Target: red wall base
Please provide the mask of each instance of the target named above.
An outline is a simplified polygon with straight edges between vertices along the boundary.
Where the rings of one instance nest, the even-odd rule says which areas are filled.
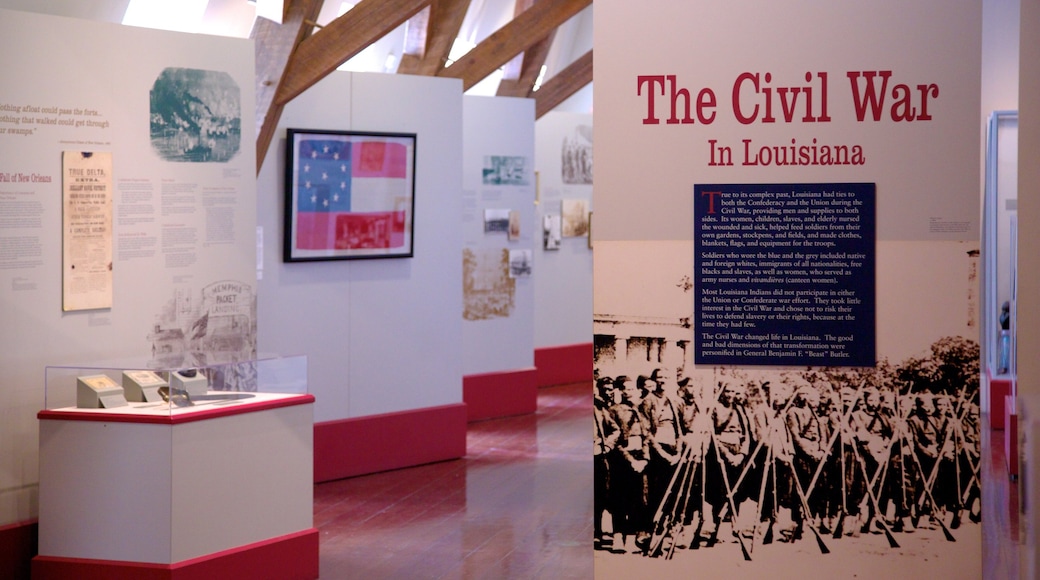
[[[992,430],[1003,430],[1005,427],[1005,397],[1011,394],[1012,387],[1012,383],[1011,379],[997,379],[991,378],[989,382],[989,408],[990,426]]]
[[[532,413],[537,410],[537,372],[535,368],[463,376],[463,398],[468,410],[468,420],[472,421]]]
[[[319,534],[317,529],[312,529],[169,565],[148,563],[37,556],[32,561],[32,576],[34,580],[62,580],[73,578],[80,580],[208,580],[216,578],[258,578],[317,579],[319,572]]]
[[[1018,426],[1017,423],[1017,411],[1015,397],[1009,395],[1005,398],[1004,409],[1004,432],[1005,454],[1009,477],[1017,477],[1019,474]]]
[[[539,348],[534,350],[534,362],[537,369],[537,386],[542,387],[575,383],[593,380],[593,343],[578,344]]]
[[[37,554],[38,544],[38,525],[36,520],[0,526],[0,578],[9,578],[13,580],[28,580],[30,576],[31,562],[33,557]]]
[[[319,423],[314,425],[314,478],[316,483],[463,457],[466,451],[467,405],[457,404]]]

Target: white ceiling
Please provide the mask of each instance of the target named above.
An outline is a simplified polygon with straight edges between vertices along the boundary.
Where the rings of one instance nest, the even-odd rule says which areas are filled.
[[[256,4],[242,0],[196,0],[206,5],[198,9],[199,14],[180,27],[170,25],[171,18],[162,16],[154,27],[248,39],[256,14]],[[132,0],[0,0],[0,8],[108,22],[121,23]],[[549,78],[592,48],[592,10],[590,6],[559,28],[546,61],[546,78]],[[458,37],[471,46],[478,43],[512,19],[517,0],[472,0]],[[405,34],[404,24],[343,65],[341,69],[359,71],[393,72],[401,55]],[[592,112],[591,84],[561,105],[558,110]],[[154,5],[155,10],[171,9],[182,15],[190,11],[186,0],[133,0],[138,3]],[[338,16],[342,3],[338,0],[326,0],[317,22],[322,26]],[[493,95],[497,89],[499,75],[489,77],[469,90],[466,94]],[[395,64],[387,71],[387,57],[392,54]]]

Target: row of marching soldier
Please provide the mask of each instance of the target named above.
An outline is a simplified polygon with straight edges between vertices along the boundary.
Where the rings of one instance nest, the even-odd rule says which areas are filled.
[[[712,547],[721,542],[736,542],[748,560],[755,543],[794,542],[812,536],[825,554],[829,540],[869,534],[884,535],[890,546],[899,547],[897,535],[937,529],[950,541],[965,519],[979,523],[979,453],[977,392],[935,393],[922,389],[835,384],[825,381],[798,381],[746,383],[732,379],[717,382],[710,388],[697,387],[687,376],[671,382],[660,368],[646,375],[595,378],[595,532],[597,549],[669,558],[678,550]]]

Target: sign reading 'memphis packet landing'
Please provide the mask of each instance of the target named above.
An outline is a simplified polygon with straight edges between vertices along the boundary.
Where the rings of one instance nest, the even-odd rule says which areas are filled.
[[[695,363],[702,364],[753,365],[872,366],[876,363],[875,318],[875,185],[866,183],[829,183],[817,184],[695,185]]]
[[[712,125],[725,108],[740,125],[815,124],[831,123],[836,117],[839,121],[908,123],[933,121],[932,107],[940,95],[939,84],[931,82],[899,82],[890,70],[875,71],[849,71],[844,75],[848,81],[847,98],[834,108],[832,116],[830,79],[827,72],[806,72],[802,79],[777,79],[769,72],[741,72],[720,99],[715,90],[709,87],[691,88],[680,85],[677,75],[637,75],[636,94],[644,100],[643,125],[671,124],[691,124]],[[863,145],[852,143],[824,143],[815,138],[803,142],[795,138],[781,142],[760,143],[746,137],[733,143],[722,143],[716,139],[707,139],[707,166],[801,166],[866,165],[868,157]]]

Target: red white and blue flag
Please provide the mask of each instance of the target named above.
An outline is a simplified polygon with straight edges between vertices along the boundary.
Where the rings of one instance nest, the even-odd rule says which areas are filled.
[[[296,191],[296,248],[303,250],[344,250],[401,248],[405,245],[412,193],[408,170],[409,151],[406,142],[384,137],[338,139],[325,135],[318,138],[301,138],[297,144]]]

